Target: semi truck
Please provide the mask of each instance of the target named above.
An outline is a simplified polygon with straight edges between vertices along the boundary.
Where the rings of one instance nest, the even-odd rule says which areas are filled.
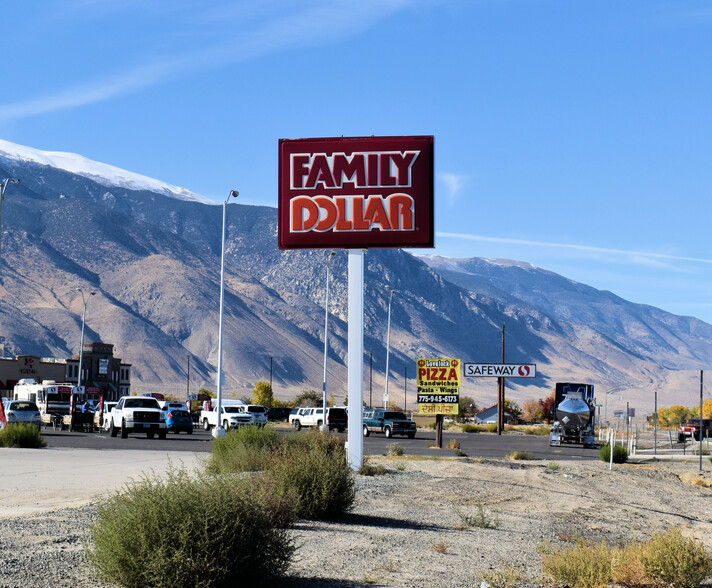
[[[593,384],[575,383],[556,383],[553,410],[555,420],[550,430],[550,446],[575,445],[582,445],[586,448],[592,448],[596,446],[595,427],[595,409],[594,388]]]

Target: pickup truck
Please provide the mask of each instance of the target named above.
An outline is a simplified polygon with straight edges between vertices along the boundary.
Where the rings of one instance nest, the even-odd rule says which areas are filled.
[[[700,440],[700,418],[690,418],[686,424],[680,426],[677,431],[678,442],[685,442],[688,437]],[[702,432],[703,438],[712,438],[712,419],[704,418],[702,421]]]
[[[146,433],[148,438],[152,438],[157,434],[160,439],[166,439],[167,430],[164,413],[155,398],[146,396],[122,396],[110,414],[109,429],[110,436],[115,437],[120,430],[121,438],[127,438],[129,433],[134,432]]]
[[[304,427],[321,427],[323,423],[323,408],[303,407],[297,409],[289,415],[289,422],[297,431]],[[345,409],[338,407],[327,408],[327,415],[326,419],[329,430],[336,429],[341,433],[346,429],[348,422],[348,417]]]
[[[221,421],[223,429],[228,430],[243,425],[255,424],[255,419],[253,414],[246,411],[246,405],[231,405],[222,405],[222,416]],[[214,404],[210,410],[202,410],[200,414],[200,420],[205,431],[218,426],[217,404]]]
[[[387,411],[377,409],[373,410],[364,410],[363,417],[363,434],[366,438],[372,433],[383,433],[388,439],[395,435],[401,435],[406,436],[411,439],[415,437],[417,427],[415,423],[406,417],[402,412],[394,411]]]

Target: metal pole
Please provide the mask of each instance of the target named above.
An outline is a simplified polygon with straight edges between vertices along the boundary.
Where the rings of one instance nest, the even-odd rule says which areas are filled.
[[[0,182],[0,253],[1,251],[1,246],[2,224],[2,206],[4,199],[5,192],[9,183],[20,184],[20,180],[12,178],[6,178]]]
[[[373,355],[374,354],[370,353],[370,373],[369,394],[369,408],[372,408],[372,393],[373,371]]]
[[[327,416],[327,365],[328,343],[328,320],[329,314],[328,310],[329,300],[329,272],[331,259],[335,254],[334,250],[327,253],[326,274],[326,283],[325,287],[326,291],[325,302],[325,323],[324,346],[323,375],[323,389],[322,406],[323,410],[322,417],[322,430],[328,431]]]
[[[654,397],[654,411],[655,409],[654,418],[654,456],[657,456],[657,429],[658,419],[657,396],[657,389],[656,387]]]
[[[352,469],[359,470],[363,464],[363,343],[364,299],[363,295],[364,275],[364,251],[350,249],[348,253],[348,407],[348,461]]]
[[[408,366],[404,367],[404,410],[407,411],[407,367]]]
[[[498,435],[501,435],[504,428],[504,412],[505,390],[505,379],[501,376],[498,380],[498,408],[497,431]],[[505,326],[503,323],[502,328],[502,364],[505,364]]]
[[[236,190],[231,190],[223,205],[222,230],[221,258],[220,281],[219,320],[218,347],[217,386],[217,422],[213,434],[214,438],[225,436],[225,430],[222,426],[222,388],[223,382],[222,359],[223,317],[224,307],[224,265],[225,243],[226,221],[226,208],[229,200],[233,195],[236,199],[239,194]]]
[[[269,387],[269,391],[271,396],[273,396],[273,391],[272,387],[273,381],[272,377],[273,375],[273,358],[274,357],[270,356],[270,366]]]
[[[188,400],[190,395],[190,354],[187,354],[187,391],[186,400]]]
[[[84,342],[85,320],[86,311],[87,305],[87,300],[82,289],[78,287],[74,289],[80,292],[82,297],[83,305],[82,324],[80,344],[79,364],[79,368],[77,388],[81,387],[82,381],[82,365]],[[91,295],[96,295],[93,291],[88,294]]]
[[[384,402],[384,410],[388,409],[389,392],[388,388],[389,380],[389,362],[390,340],[390,328],[391,306],[392,295],[398,291],[392,290],[390,286],[386,286],[386,290],[389,292],[387,326],[387,344],[386,367],[385,381]]]
[[[699,415],[700,419],[699,421],[700,425],[699,434],[699,470],[702,471],[702,454],[703,426],[703,370],[700,370],[700,411]]]

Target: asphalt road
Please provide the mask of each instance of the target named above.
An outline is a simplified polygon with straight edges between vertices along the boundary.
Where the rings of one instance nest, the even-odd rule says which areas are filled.
[[[513,451],[530,451],[536,459],[557,460],[598,459],[598,450],[579,447],[549,447],[548,437],[510,433],[503,434],[450,432],[446,430],[443,434],[443,443],[444,447],[452,439],[460,443],[460,450],[469,457],[502,458]],[[110,437],[108,433],[92,433],[61,431],[43,428],[42,433],[49,447],[98,449],[103,450],[148,450],[202,452],[210,452],[212,447],[212,435],[200,429],[196,429],[192,435],[169,433],[165,440],[147,439],[145,435],[131,434],[126,440],[119,437]],[[388,440],[382,435],[372,435],[364,439],[364,455],[387,455],[390,445],[396,443],[404,448],[404,455],[423,456],[454,456],[457,451],[430,447],[435,441],[435,432],[419,430],[415,438],[397,437]],[[291,434],[291,429],[285,427],[277,429],[286,434]]]

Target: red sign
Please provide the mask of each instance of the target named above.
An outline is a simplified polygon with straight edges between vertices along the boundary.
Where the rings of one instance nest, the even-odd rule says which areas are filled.
[[[433,136],[407,136],[403,137],[369,137],[347,138],[283,139],[279,141],[279,214],[278,242],[281,249],[316,248],[434,247],[433,180]]]

